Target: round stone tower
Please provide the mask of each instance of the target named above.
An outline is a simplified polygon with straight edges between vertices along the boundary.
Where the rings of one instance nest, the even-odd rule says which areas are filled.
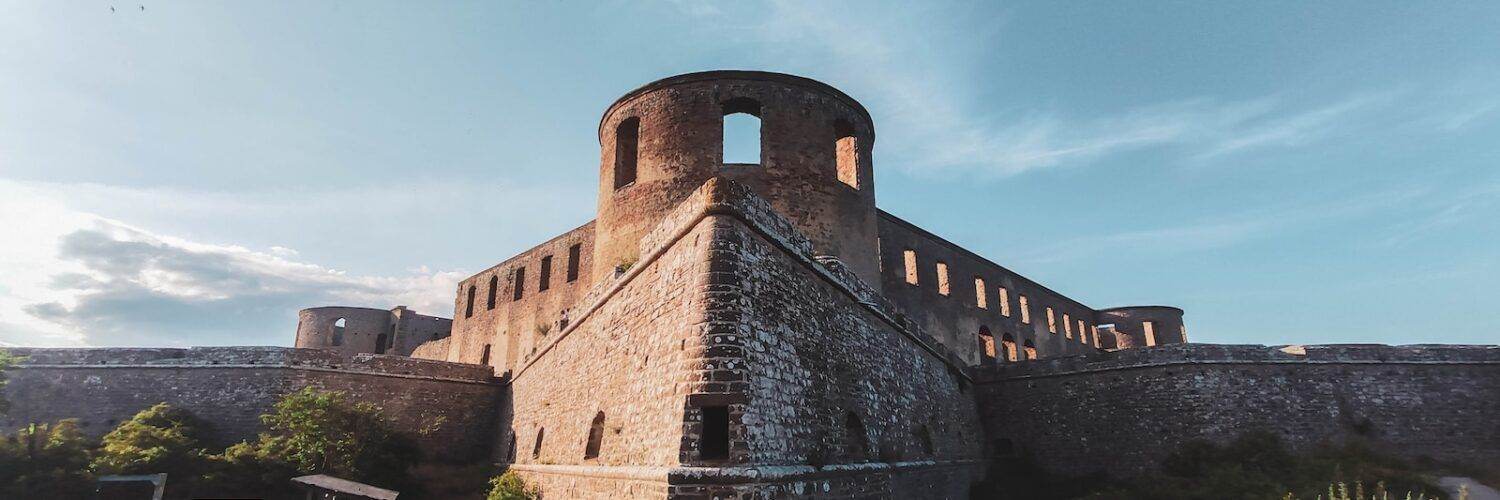
[[[1099,310],[1096,317],[1097,325],[1113,325],[1116,339],[1114,348],[1128,348],[1180,343],[1187,343],[1183,318],[1184,310],[1175,307],[1165,306],[1130,306]]]
[[[817,254],[835,256],[864,281],[878,290],[877,224],[871,155],[875,135],[872,120],[864,107],[841,91],[820,82],[791,75],[751,71],[713,71],[680,75],[653,82],[624,95],[607,109],[598,128],[601,147],[600,180],[594,263],[595,276],[605,276],[617,266],[639,259],[638,240],[688,195],[712,177],[724,177],[750,187],[811,240]],[[756,164],[725,164],[723,157],[725,115],[744,113],[760,118],[760,161]]]

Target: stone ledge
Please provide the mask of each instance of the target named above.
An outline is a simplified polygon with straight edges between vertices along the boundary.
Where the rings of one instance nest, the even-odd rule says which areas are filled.
[[[1500,365],[1500,346],[1486,345],[1451,345],[1425,344],[1394,346],[1374,344],[1289,345],[1283,346],[1213,344],[1175,344],[1148,348],[1136,348],[997,365],[980,372],[980,381],[991,382],[1012,379],[1048,377],[1090,372],[1137,369],[1166,366],[1203,365],[1320,365],[1337,364],[1360,365],[1376,364],[1401,365]]]
[[[254,369],[279,368],[378,375],[488,384],[493,382],[490,372],[483,366],[385,355],[362,354],[346,357],[329,350],[279,347],[193,347],[189,348],[7,348],[8,353],[23,357],[19,368],[84,369],[114,368],[227,369]]]
[[[682,466],[624,466],[578,465],[515,464],[508,466],[512,470],[530,473],[655,482],[677,485],[718,485],[824,479],[878,473],[899,473],[925,469],[971,467],[984,465],[983,460],[929,460],[887,463],[881,462],[838,464],[816,467],[804,465],[786,466],[763,465],[759,466],[704,467]]]

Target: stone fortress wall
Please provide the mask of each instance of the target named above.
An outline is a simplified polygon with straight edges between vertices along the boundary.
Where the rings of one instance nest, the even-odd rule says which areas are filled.
[[[443,339],[450,335],[452,320],[444,318],[419,314],[401,305],[389,310],[359,307],[329,306],[304,309],[298,312],[295,347],[331,350],[347,356],[364,353],[409,356],[423,343]]]
[[[1029,455],[1051,471],[1080,475],[1098,471],[1124,477],[1155,467],[1166,454],[1192,438],[1223,442],[1249,429],[1277,431],[1292,447],[1305,449],[1320,442],[1362,441],[1386,453],[1413,459],[1429,458],[1500,471],[1500,365],[1500,347],[1448,345],[1352,345],[1282,346],[1186,344],[1067,357],[1001,367],[979,373],[977,388],[991,455],[1001,457]]]
[[[33,422],[47,422],[77,417],[84,432],[95,439],[141,410],[162,402],[190,410],[213,425],[211,436],[219,447],[254,438],[262,428],[258,416],[269,412],[282,395],[308,387],[345,392],[352,400],[377,403],[429,456],[441,461],[467,461],[483,455],[489,450],[491,428],[502,387],[478,366],[366,354],[347,356],[329,350],[274,347],[201,347],[193,348],[8,348],[11,353],[25,357],[19,368],[9,373],[3,396],[13,404],[10,412],[0,417],[0,429],[9,432]]]

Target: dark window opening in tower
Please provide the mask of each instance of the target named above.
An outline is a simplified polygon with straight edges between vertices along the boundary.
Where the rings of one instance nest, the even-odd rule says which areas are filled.
[[[475,286],[471,285],[468,287],[465,311],[465,317],[468,318],[473,316],[473,308],[476,291]]]
[[[981,326],[978,333],[979,338],[982,350],[982,361],[986,364],[993,362],[996,357],[996,348],[994,338],[991,332],[985,326]]]
[[[1005,355],[1005,359],[1010,362],[1017,362],[1017,347],[1014,338],[1011,334],[1007,333],[1002,336],[1002,346]]]
[[[569,247],[567,268],[566,273],[566,282],[575,282],[578,277],[580,264],[581,244],[575,244]]]
[[[934,447],[930,431],[928,426],[924,424],[916,428],[914,433],[925,455],[931,456],[934,452]]]
[[[835,135],[835,143],[836,173],[839,180],[853,189],[860,190],[858,168],[858,144],[854,129],[847,121],[839,120],[834,123]]]
[[[727,406],[705,406],[700,409],[702,417],[702,430],[700,434],[699,453],[700,459],[708,460],[729,458],[729,414]]]
[[[498,276],[491,275],[488,287],[487,309],[492,309],[496,306],[498,285]]]
[[[614,185],[614,189],[620,189],[636,182],[638,157],[639,119],[633,117],[624,120],[617,126],[615,138]]]
[[[387,334],[382,333],[377,336],[375,350],[375,354],[385,354],[387,350],[388,346],[389,339]]]
[[[597,413],[591,424],[586,444],[584,459],[593,459],[599,456],[601,446],[604,435],[604,429],[605,415],[602,411]]]
[[[544,428],[539,428],[537,432],[534,447],[532,453],[532,458],[535,459],[539,458],[542,449],[544,433]]]
[[[552,261],[553,257],[549,255],[542,258],[540,266],[538,291],[547,291],[550,287],[550,280],[552,265]]]
[[[722,164],[761,164],[762,121],[760,104],[756,100],[745,98],[735,98],[723,103],[723,127]]]
[[[515,270],[513,281],[513,301],[518,301],[522,299],[524,295],[525,271],[525,267],[520,267]]]
[[[868,453],[867,432],[860,418],[854,412],[850,412],[846,415],[845,424],[845,448],[846,458],[852,462],[862,462],[868,460]]]
[[[346,325],[346,318],[338,318],[333,324],[332,336],[330,344],[333,346],[342,346],[344,341],[344,337]]]
[[[483,347],[481,356],[480,365],[488,365],[490,360],[491,352],[491,345],[486,343]]]

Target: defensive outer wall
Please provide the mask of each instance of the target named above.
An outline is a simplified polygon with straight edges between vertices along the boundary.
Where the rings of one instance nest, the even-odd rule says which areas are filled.
[[[399,429],[415,439],[427,456],[440,461],[459,462],[481,459],[489,448],[495,411],[503,386],[493,381],[487,369],[472,365],[364,354],[346,358],[332,351],[274,347],[216,347],[212,348],[124,348],[68,349],[13,348],[8,351],[25,358],[19,368],[10,372],[3,396],[13,404],[9,414],[0,417],[0,428],[8,432],[31,423],[77,418],[84,433],[97,438],[143,409],[162,402],[186,409],[211,423],[213,444],[221,446],[254,439],[262,428],[258,416],[269,412],[282,395],[308,387],[345,392],[351,400],[378,403]]]
[[[1346,345],[1284,346],[1183,344],[1052,359],[1005,366],[978,374],[979,401],[992,456],[1002,458],[1029,455],[1049,470],[1078,475],[1099,471],[1125,477],[1157,466],[1166,454],[1192,438],[1223,442],[1251,428],[1278,432],[1294,448],[1305,449],[1318,443],[1363,442],[1383,452],[1419,461],[1429,459],[1500,471],[1500,361],[1500,347],[1449,345]]]

